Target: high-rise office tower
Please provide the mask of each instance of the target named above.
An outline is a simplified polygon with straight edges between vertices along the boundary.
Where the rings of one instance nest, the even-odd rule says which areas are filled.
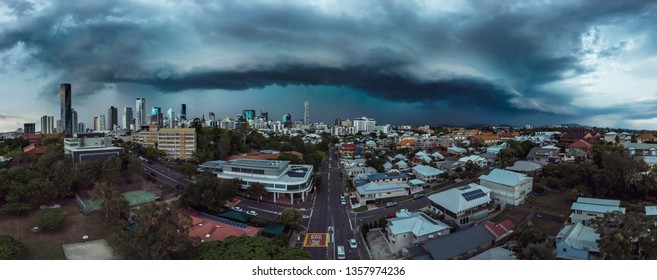
[[[71,84],[65,83],[60,84],[60,117],[62,121],[62,128],[59,130],[66,135],[72,136],[73,132],[71,100]]]
[[[303,123],[307,125],[310,121],[309,110],[309,101],[305,101],[304,104],[304,110]]]
[[[35,128],[36,128],[36,124],[34,123],[24,123],[24,130],[23,130],[25,134],[34,134],[36,133]]]
[[[242,116],[244,121],[249,121],[254,119],[255,117],[255,110],[243,110],[243,112]]]
[[[106,130],[106,121],[105,114],[100,114],[102,115],[97,116],[96,120],[97,122],[97,126],[96,124],[97,130],[102,131]]]
[[[78,126],[77,132],[81,132],[79,133],[85,132],[85,124],[83,122],[79,122],[78,125]]]
[[[124,107],[123,111],[122,120],[122,127],[127,130],[131,129],[130,128],[130,126],[133,122],[133,112],[132,107]]]
[[[78,114],[76,110],[74,109],[72,109],[72,124],[73,132],[74,134],[80,131],[77,130],[78,122]]]
[[[54,133],[54,116],[49,116],[45,115],[41,117],[41,133],[44,134],[50,134]]]
[[[186,104],[182,103],[184,104],[181,104],[181,108],[180,115],[181,122],[183,120],[186,120],[186,113],[187,109]]]
[[[107,130],[114,130],[115,127],[118,126],[118,109],[113,106],[111,106],[108,111],[107,118]]]
[[[163,114],[161,110],[161,107],[152,107],[151,124],[156,124],[160,126],[161,128],[163,125]]]
[[[266,111],[261,111],[261,116],[265,122],[269,121],[268,114],[268,112]]]
[[[167,111],[168,127],[171,128],[175,128],[176,126],[175,113],[172,108],[169,108]]]
[[[99,116],[95,116],[93,119],[93,131],[98,131],[99,129],[98,124],[99,126],[98,117]]]
[[[334,124],[338,126],[340,126],[342,122],[342,119],[341,118],[337,118],[336,117],[335,122]]]
[[[282,120],[284,127],[289,128],[292,126],[292,119],[291,114],[287,113],[289,114],[284,115],[282,119]]]
[[[216,119],[216,117],[214,113],[214,112],[209,112],[208,116],[208,120],[213,121],[217,120]]]
[[[136,101],[136,105],[135,109],[136,113],[134,119],[135,117],[135,130],[137,131],[141,129],[141,127],[147,125],[148,120],[146,111],[145,98],[137,98]]]

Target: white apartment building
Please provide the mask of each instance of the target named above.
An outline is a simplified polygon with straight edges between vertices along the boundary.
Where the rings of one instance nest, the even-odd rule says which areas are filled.
[[[487,175],[483,175],[479,177],[480,181],[480,185],[491,189],[493,199],[498,202],[509,204],[516,206],[523,204],[529,194],[532,190],[533,178],[523,174],[501,169],[494,169]]]

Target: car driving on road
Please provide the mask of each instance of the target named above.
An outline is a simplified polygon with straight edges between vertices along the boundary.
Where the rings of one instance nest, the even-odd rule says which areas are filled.
[[[250,210],[251,211],[247,211],[246,214],[254,216],[257,216],[258,214],[256,211]]]
[[[238,212],[243,212],[243,209],[237,206],[233,206],[232,208],[231,206],[231,210]]]

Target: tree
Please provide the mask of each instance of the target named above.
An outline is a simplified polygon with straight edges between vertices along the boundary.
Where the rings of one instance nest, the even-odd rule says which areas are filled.
[[[197,182],[189,185],[182,192],[180,200],[182,204],[194,207],[200,210],[215,210],[223,207],[226,201],[232,198],[236,195],[241,183],[239,180],[223,180],[209,174],[204,174],[199,177]]]
[[[197,249],[197,259],[204,260],[306,260],[310,259],[310,253],[299,248],[292,248],[285,246],[281,246],[274,242],[262,237],[243,236],[239,237],[231,236],[222,241],[203,242]]]
[[[258,200],[259,201],[261,200],[263,196],[267,195],[268,192],[266,188],[260,183],[256,182],[249,187],[246,192],[249,195],[255,196]]]
[[[185,162],[180,167],[181,172],[186,176],[189,178],[197,173],[197,166],[191,163]]]
[[[52,182],[47,179],[43,178],[34,178],[25,186],[24,193],[24,197],[28,199],[29,202],[36,205],[45,204],[57,197],[57,191],[54,186]]]
[[[315,150],[314,152],[304,155],[304,161],[308,164],[312,164],[315,170],[319,170],[322,164],[322,163],[326,157],[325,153],[319,150]]]
[[[276,219],[277,222],[292,227],[290,228],[294,228],[297,226],[301,224],[303,215],[301,211],[297,209],[293,208],[287,208],[282,211],[282,212]]]
[[[533,260],[551,260],[555,259],[556,253],[554,248],[546,241],[540,243],[533,243],[529,244],[521,249],[520,255],[522,259]]]
[[[43,228],[47,228],[51,230],[56,230],[64,221],[63,211],[59,208],[45,208],[38,211],[32,218],[34,225]]]
[[[191,220],[189,216],[179,213],[178,208],[172,205],[166,204],[150,203],[141,206],[137,209],[132,211],[133,215],[130,221],[123,220],[121,226],[114,228],[113,233],[115,246],[122,255],[127,259],[149,259],[156,260],[171,259],[192,244],[188,234],[191,227]]]
[[[0,210],[3,212],[10,213],[15,213],[15,214],[20,216],[21,212],[26,212],[32,209],[32,205],[27,203],[17,202],[6,202]]]
[[[547,237],[545,233],[539,231],[535,228],[530,226],[526,227],[525,227],[519,231],[514,235],[513,239],[520,242],[525,246],[532,243],[537,243],[535,244],[543,243],[546,239]]]
[[[605,259],[617,259],[621,260],[630,259],[657,259],[657,219],[651,216],[645,216],[641,213],[628,211],[627,213],[616,212],[608,213],[602,218],[598,218],[594,221],[593,226],[600,235],[600,239],[598,239],[598,246],[603,254]]]
[[[0,235],[0,260],[22,260],[26,258],[27,254],[27,248],[20,242],[16,240],[10,235]]]
[[[302,159],[295,155],[291,153],[281,153],[279,156],[278,160],[282,160],[289,161],[293,164],[302,164],[306,163]]]
[[[125,218],[129,210],[129,204],[127,200],[121,194],[121,192],[108,186],[107,182],[102,182],[97,184],[91,192],[91,196],[92,198],[101,200],[101,207],[105,217],[106,222],[109,224],[117,224],[121,220]]]

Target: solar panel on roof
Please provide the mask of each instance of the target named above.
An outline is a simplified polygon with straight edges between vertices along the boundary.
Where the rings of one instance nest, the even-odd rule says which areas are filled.
[[[199,216],[218,222],[225,224],[234,226],[242,228],[246,228],[246,224],[232,221],[218,217],[205,213],[201,213],[203,212],[199,213]]]
[[[477,189],[475,190],[463,193],[462,196],[467,200],[465,201],[469,201],[486,196],[486,192],[485,194],[481,189]]]

